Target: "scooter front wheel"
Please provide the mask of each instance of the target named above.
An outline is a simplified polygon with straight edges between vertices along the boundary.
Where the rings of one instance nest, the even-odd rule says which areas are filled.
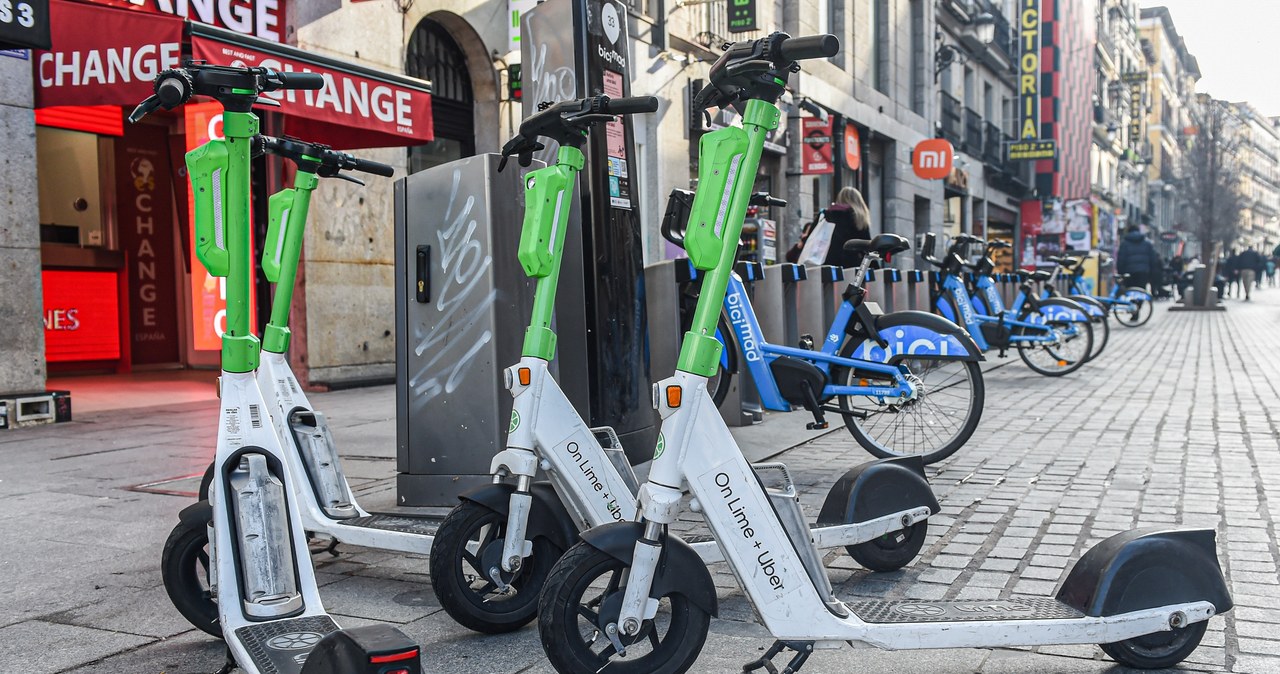
[[[499,567],[505,533],[506,515],[471,501],[463,501],[445,517],[433,542],[429,563],[433,591],[444,609],[458,623],[477,632],[494,634],[514,631],[532,621],[537,613],[538,597],[552,566],[559,557],[560,549],[542,537],[533,539],[533,555],[524,559],[522,567],[511,575]],[[490,575],[496,572],[506,588],[501,587]]]
[[[1118,642],[1099,645],[1106,654],[1121,664],[1138,669],[1164,669],[1181,662],[1197,648],[1206,631],[1208,622],[1203,621],[1180,628],[1141,636]]]
[[[544,651],[556,671],[565,674],[606,671],[612,674],[681,674],[689,670],[697,659],[708,633],[710,615],[682,595],[674,593],[660,597],[658,612],[654,619],[645,620],[637,634],[627,635],[616,632],[629,566],[584,542],[571,547],[554,568],[539,603],[539,630]]]
[[[210,568],[207,526],[203,521],[181,522],[172,530],[163,548],[161,569],[163,584],[174,606],[193,626],[219,639],[223,638],[219,622],[218,606],[211,593],[209,580]]]

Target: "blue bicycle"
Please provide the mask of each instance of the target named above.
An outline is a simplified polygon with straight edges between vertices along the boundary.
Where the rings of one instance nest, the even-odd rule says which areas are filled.
[[[1130,281],[1130,275],[1113,275],[1112,289],[1108,295],[1093,295],[1087,292],[1083,280],[1084,268],[1084,257],[1076,258],[1075,264],[1069,269],[1071,274],[1069,284],[1071,292],[1090,296],[1104,305],[1120,324],[1129,327],[1138,327],[1148,322],[1153,315],[1154,305],[1154,298],[1147,290],[1134,286],[1124,287],[1125,282]],[[1100,260],[1100,266],[1108,265],[1110,260]]]
[[[886,233],[871,240],[847,241],[846,248],[862,258],[843,296],[843,300],[819,350],[769,344],[764,338],[742,278],[736,273],[731,277],[716,335],[723,348],[719,371],[707,384],[717,404],[722,401],[741,363],[755,384],[764,408],[777,411],[807,410],[814,416],[810,429],[828,428],[825,412],[840,414],[854,439],[876,457],[920,456],[927,465],[952,455],[972,436],[982,415],[984,397],[980,349],[961,327],[936,315],[915,311],[882,314],[874,303],[865,302],[864,280],[871,263],[910,248],[907,239]],[[669,208],[661,230],[665,238],[680,246],[683,242],[684,221]],[[698,278],[690,276],[689,295],[696,297]],[[759,274],[759,264],[742,267],[747,274]]]
[[[975,308],[979,314],[990,316],[996,315],[987,307],[986,292],[979,289],[978,280],[987,276],[989,280],[988,286],[994,287],[995,281],[994,272],[995,264],[990,255],[990,250],[1010,248],[1010,243],[993,239],[976,244],[983,247],[977,263],[964,265],[973,272],[969,279],[968,288]],[[1090,361],[1098,357],[1103,351],[1109,339],[1109,326],[1107,320],[1107,309],[1102,303],[1086,295],[1073,295],[1064,296],[1081,305],[1090,319],[1093,331],[1093,339],[1092,348],[1086,361]],[[1057,289],[1056,281],[1060,270],[1075,264],[1076,258],[1051,256],[1045,259],[1056,264],[1048,278],[1039,283],[1040,291],[1038,295],[1043,298],[1064,297]]]
[[[1078,303],[1064,298],[1040,299],[1032,284],[1047,281],[1052,275],[1045,271],[1020,272],[1019,292],[1010,309],[1006,308],[991,276],[980,276],[974,284],[985,301],[988,314],[979,313],[963,280],[965,264],[964,254],[969,244],[984,242],[979,238],[963,234],[955,237],[943,260],[934,257],[935,234],[926,234],[921,257],[940,269],[931,288],[932,303],[939,315],[962,324],[983,351],[996,347],[1002,357],[1011,347],[1033,371],[1048,376],[1060,376],[1076,371],[1087,361],[1092,350],[1093,338],[1092,324],[1084,310]]]

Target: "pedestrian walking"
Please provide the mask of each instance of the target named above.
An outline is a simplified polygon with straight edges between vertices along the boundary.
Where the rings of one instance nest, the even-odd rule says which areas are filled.
[[[838,193],[835,202],[819,213],[819,217],[804,228],[799,243],[786,253],[786,259],[791,262],[801,261],[803,253],[811,235],[829,237],[826,250],[819,261],[804,259],[803,263],[831,265],[847,268],[856,266],[857,262],[853,253],[844,250],[845,242],[854,239],[871,239],[869,210],[860,192],[852,187],[844,187]]]
[[[1276,287],[1276,281],[1277,261],[1275,257],[1271,257],[1266,260],[1265,274],[1268,287]]]
[[[1116,267],[1118,273],[1131,276],[1126,285],[1149,289],[1152,282],[1158,282],[1163,271],[1163,265],[1153,245],[1142,233],[1139,226],[1135,224],[1130,226],[1122,240],[1117,252]]]
[[[1239,297],[1239,291],[1240,274],[1239,261],[1239,254],[1236,250],[1232,249],[1229,254],[1225,255],[1220,263],[1226,282],[1227,289],[1226,294],[1227,297]]]
[[[1251,293],[1266,264],[1260,253],[1252,248],[1247,248],[1236,257],[1236,266],[1238,270],[1240,281],[1243,286],[1246,301],[1251,301]]]

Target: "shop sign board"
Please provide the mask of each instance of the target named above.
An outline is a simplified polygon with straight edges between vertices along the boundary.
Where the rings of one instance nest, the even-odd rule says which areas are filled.
[[[233,39],[229,34],[216,35],[208,29],[193,27],[191,42],[192,57],[215,65],[260,66],[287,72],[312,72],[321,74],[326,82],[320,90],[289,90],[264,93],[281,104],[280,112],[294,117],[296,121],[310,121],[342,125],[363,131],[401,137],[405,144],[430,141],[433,137],[430,95],[425,89],[397,85],[393,82],[316,58],[303,59],[273,45],[244,38]],[[290,127],[291,132],[307,138],[302,130]]]
[[[159,14],[173,16],[274,42],[282,42],[285,29],[285,0],[85,0],[92,3],[144,13]]]
[[[49,12],[49,0],[0,0],[0,48],[9,49],[39,48],[46,49],[51,46],[50,17]]]
[[[114,360],[120,358],[119,292],[117,271],[45,269],[42,274],[45,351],[47,362],[65,362]]]
[[[748,32],[758,30],[758,23],[757,0],[727,0],[727,10],[728,28],[730,33]]]
[[[936,138],[922,140],[916,145],[912,154],[912,165],[913,171],[917,177],[928,180],[937,179],[946,179],[951,175],[954,157],[954,149],[950,142],[944,139]]]
[[[35,51],[33,62],[35,85],[35,107],[70,105],[120,105],[126,102],[136,104],[152,94],[154,78],[162,71],[180,65],[181,58],[183,22],[167,16],[118,11],[81,3],[59,2],[52,7],[52,49]]]

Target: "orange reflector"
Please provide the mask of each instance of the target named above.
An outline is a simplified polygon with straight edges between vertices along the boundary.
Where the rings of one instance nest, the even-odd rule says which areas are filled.
[[[680,386],[673,385],[666,388],[666,399],[668,407],[672,408],[676,408],[680,407],[682,398],[682,390]]]
[[[526,367],[518,368],[518,378],[521,385],[528,386],[531,380],[531,370]]]
[[[1059,367],[1065,367],[1069,365],[1069,362],[1064,360],[1059,360],[1058,363]]]
[[[410,650],[397,653],[381,655],[370,656],[370,663],[375,664],[394,662],[411,659],[418,656],[419,650],[416,648]]]
[[[860,386],[865,387],[869,386],[870,384],[868,379],[860,379]]]

